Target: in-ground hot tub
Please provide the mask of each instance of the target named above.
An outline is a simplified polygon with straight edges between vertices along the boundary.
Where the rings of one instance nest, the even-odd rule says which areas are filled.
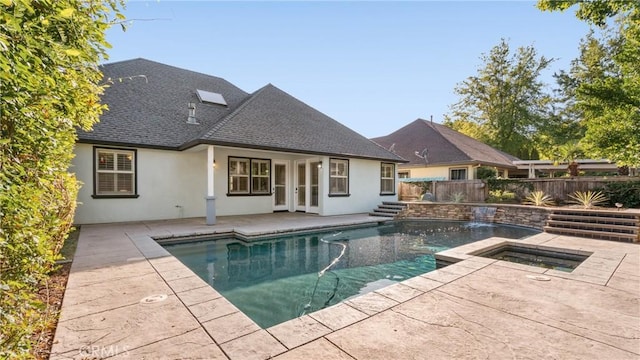
[[[540,267],[558,270],[567,272],[571,272],[593,253],[575,251],[569,252],[566,249],[536,246],[536,247],[510,243],[504,243],[498,247],[487,250],[482,250],[473,254],[473,255],[500,260]]]

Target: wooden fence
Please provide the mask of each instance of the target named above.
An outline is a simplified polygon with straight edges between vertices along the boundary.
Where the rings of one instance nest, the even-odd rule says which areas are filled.
[[[426,191],[431,194],[433,201],[446,202],[453,201],[457,194],[463,194],[461,199],[456,199],[462,202],[485,202],[489,195],[489,186],[482,180],[463,180],[459,181],[436,181],[425,183],[409,183],[401,182],[399,185],[399,199],[405,201],[419,200],[422,193]],[[558,201],[565,201],[569,199],[568,195],[572,194],[577,191],[597,190],[612,182],[638,181],[640,178],[634,177],[621,176],[619,177],[586,177],[564,178],[526,179],[521,179],[520,182],[533,184],[533,191],[541,191]]]
[[[405,201],[420,200],[420,195],[425,191],[431,195],[433,201],[446,202],[452,201],[461,202],[484,202],[488,195],[488,188],[483,180],[461,180],[459,181],[436,181],[418,184],[414,183],[407,183],[401,182],[399,186],[399,199]]]
[[[542,191],[556,200],[561,201],[565,201],[569,199],[568,196],[577,191],[582,191],[597,190],[602,188],[607,184],[612,182],[637,181],[637,177],[578,177],[574,178],[561,178],[539,179],[524,179],[521,181],[531,183],[534,191]]]

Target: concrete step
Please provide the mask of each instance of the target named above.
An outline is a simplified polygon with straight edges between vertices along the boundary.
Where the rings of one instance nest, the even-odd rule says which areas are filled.
[[[568,221],[554,220],[548,220],[546,224],[550,227],[591,230],[613,232],[617,232],[631,234],[638,234],[638,227],[633,225],[624,225],[612,224],[596,222],[597,223],[589,222]]]
[[[400,209],[396,209],[384,208],[379,206],[376,210],[375,208],[374,211],[389,213],[397,214],[402,210]]]
[[[383,203],[379,205],[376,209],[369,213],[370,216],[377,216],[389,218],[393,218],[408,206],[404,203],[392,201],[383,201]]]
[[[550,233],[562,235],[577,236],[592,238],[597,239],[612,240],[632,242],[638,242],[639,240],[638,234],[628,234],[615,232],[603,231],[588,230],[584,229],[562,228],[555,227],[545,226],[543,231]]]
[[[407,204],[401,202],[391,201],[383,201],[382,205],[390,205],[401,206],[402,208],[406,208],[407,206]]]
[[[376,211],[377,209],[372,212],[369,213],[370,216],[375,216],[389,218],[393,218],[395,214],[391,213],[387,213],[381,212]]]
[[[551,214],[560,215],[566,215],[570,216],[572,215],[586,217],[618,218],[637,219],[638,215],[637,214],[621,211],[604,210],[590,209],[554,209]]]
[[[396,205],[391,205],[381,204],[383,205],[378,205],[378,208],[381,209],[387,209],[399,211],[403,210],[407,207],[406,206]]]
[[[554,212],[549,215],[549,218],[553,220],[578,222],[599,223],[609,224],[638,226],[640,224],[640,220],[636,217],[612,217],[608,216],[580,215],[557,213]]]

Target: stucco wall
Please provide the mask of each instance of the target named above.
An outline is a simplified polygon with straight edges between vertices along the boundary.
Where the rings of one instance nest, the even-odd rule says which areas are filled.
[[[207,155],[206,146],[184,152],[161,150],[137,149],[137,186],[139,198],[93,199],[93,145],[77,144],[75,151],[76,156],[70,169],[83,184],[78,197],[79,204],[76,211],[75,222],[80,224],[202,217],[206,216],[207,176]],[[228,157],[239,157],[269,159],[273,165],[277,161],[286,163],[288,169],[287,180],[289,186],[287,192],[289,205],[286,210],[295,211],[295,161],[322,161],[324,166],[320,169],[319,206],[310,210],[321,215],[334,215],[369,212],[383,201],[397,201],[397,195],[380,196],[380,161],[353,159],[349,161],[350,197],[329,197],[329,157],[313,156],[232,148],[216,147],[213,152],[216,163],[214,170],[214,192],[217,216],[260,214],[274,212],[273,196],[234,196],[228,194]]]
[[[294,168],[295,160],[302,160],[306,158],[300,155],[260,151],[256,151],[232,148],[225,148],[215,147],[215,153],[216,167],[214,171],[215,182],[214,183],[214,189],[216,200],[216,212],[218,216],[237,215],[268,213],[273,212],[273,196],[240,196],[228,195],[228,157],[240,157],[266,159],[271,160],[273,169],[273,162],[277,160],[286,162],[288,170],[287,179],[289,186],[287,193],[289,204],[288,211],[294,211],[294,187]]]
[[[450,174],[449,170],[454,168],[456,169],[467,168],[467,179],[474,179],[474,170],[473,166],[469,165],[446,165],[444,166],[414,167],[404,167],[399,169],[399,171],[409,171],[412,178],[436,178],[441,177],[449,181]]]
[[[137,149],[137,186],[139,198],[119,198],[113,199],[105,198],[93,199],[93,145],[85,144],[76,144],[75,156],[70,169],[83,184],[78,195],[78,204],[74,221],[78,224],[167,219],[187,217],[199,217],[205,215],[206,178],[206,152],[195,152],[197,153],[143,149]]]
[[[497,223],[516,225],[530,227],[542,230],[546,221],[549,209],[540,207],[516,205],[476,204],[442,203],[416,202],[409,202],[407,208],[396,217],[406,219],[417,218],[443,219],[468,221],[473,219],[473,208],[482,207],[496,208],[495,214],[491,221]]]
[[[349,162],[349,197],[330,197],[328,193],[329,189],[329,171],[328,166],[324,168],[321,174],[323,181],[326,186],[321,187],[322,201],[324,207],[320,214],[323,215],[333,215],[368,212],[371,211],[384,201],[397,201],[398,197],[397,194],[380,196],[380,161],[357,159],[351,159]],[[327,164],[328,159],[324,162]]]

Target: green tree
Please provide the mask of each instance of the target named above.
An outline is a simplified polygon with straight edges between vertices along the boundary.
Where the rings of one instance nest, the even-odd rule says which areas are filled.
[[[457,130],[515,156],[526,159],[537,158],[537,152],[534,140],[537,126],[545,116],[551,98],[543,92],[544,84],[538,80],[541,72],[548,67],[553,60],[542,56],[538,57],[535,49],[531,46],[518,48],[513,54],[504,38],[497,46],[493,47],[489,53],[481,56],[484,66],[479,69],[477,75],[469,77],[454,89],[461,99],[451,107],[452,112],[445,117],[445,124]]]
[[[586,134],[582,142],[588,156],[608,158],[622,165],[638,166],[640,162],[640,4],[636,1],[609,1],[599,0],[586,2],[578,1],[558,1],[540,0],[537,6],[543,10],[565,10],[574,5],[579,5],[575,16],[601,28],[601,35],[598,39],[592,32],[581,45],[581,57],[574,62],[571,72],[564,79],[570,84],[575,95],[574,109],[582,116],[581,122]],[[615,23],[608,21],[613,17],[617,17]]]
[[[581,20],[586,21],[600,27],[605,27],[608,19],[618,14],[638,9],[638,2],[634,0],[591,0],[587,1],[583,0],[538,0],[537,7],[544,11],[564,11],[575,5],[579,5],[576,13],[576,17]]]
[[[575,146],[582,141],[585,135],[584,112],[577,104],[577,92],[579,84],[590,82],[603,76],[605,72],[612,70],[612,64],[607,59],[606,53],[607,49],[602,46],[592,31],[580,42],[580,56],[572,61],[569,71],[562,70],[554,75],[558,88],[554,90],[554,96],[549,115],[543,122],[535,138],[542,158],[558,160],[559,154],[568,146]]]
[[[67,172],[76,138],[76,128],[88,129],[97,121],[104,107],[98,99],[102,92],[101,76],[97,64],[106,58],[105,30],[122,16],[119,10],[124,6],[121,0],[0,0],[0,155],[0,358],[29,358],[29,335],[38,328],[47,325],[41,315],[42,306],[34,296],[35,291],[53,268],[59,249],[71,226],[78,186],[74,177]]]

